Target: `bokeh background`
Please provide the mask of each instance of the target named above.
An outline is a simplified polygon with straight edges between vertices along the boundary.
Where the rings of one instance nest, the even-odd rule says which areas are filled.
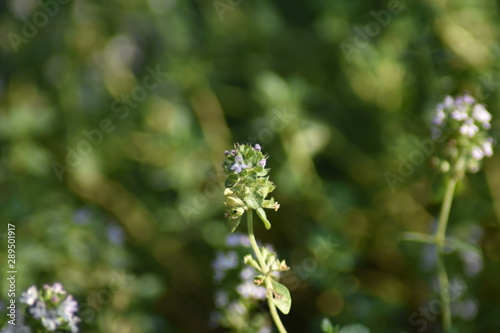
[[[234,142],[260,143],[266,153],[281,210],[268,213],[273,226],[269,232],[257,223],[256,237],[273,245],[300,278],[292,282],[293,311],[282,319],[289,332],[319,332],[321,318],[328,317],[336,324],[360,322],[375,332],[416,332],[423,327],[410,322],[412,314],[436,299],[432,248],[398,241],[404,231],[432,232],[442,195],[441,179],[430,166],[430,156],[420,144],[428,137],[429,112],[447,95],[468,92],[486,105],[493,115],[492,135],[498,139],[500,125],[499,4],[494,0],[354,1],[290,1],[234,0],[198,1],[162,0],[62,1],[9,0],[0,2],[0,164],[1,268],[5,267],[7,222],[16,224],[17,240],[18,293],[33,284],[60,282],[79,300],[85,318],[81,332],[226,332],[209,327],[216,287],[211,264],[229,232],[224,215],[220,161]],[[450,276],[468,287],[454,306],[454,321],[460,332],[497,332],[500,328],[500,156],[491,157],[480,172],[470,176],[461,184],[452,207],[449,234],[480,245],[485,259],[454,253],[446,257]],[[315,250],[324,238],[335,243],[335,250],[324,260],[315,259]],[[439,320],[428,320],[424,332],[439,332]],[[6,280],[1,278],[1,300],[6,300]]]

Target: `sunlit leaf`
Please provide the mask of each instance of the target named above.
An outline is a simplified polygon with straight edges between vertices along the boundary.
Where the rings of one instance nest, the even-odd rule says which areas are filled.
[[[267,220],[267,216],[264,210],[265,209],[259,208],[256,209],[258,215],[263,222],[265,226],[265,228],[269,230],[271,227],[271,223]]]
[[[340,327],[339,325],[338,325],[334,327],[331,322],[328,318],[323,318],[321,325],[321,328],[324,333],[339,333]]]
[[[291,296],[289,291],[287,287],[273,280],[272,281],[274,292],[271,296],[268,296],[270,300],[274,303],[279,310],[286,315],[290,310],[292,301],[291,300]]]

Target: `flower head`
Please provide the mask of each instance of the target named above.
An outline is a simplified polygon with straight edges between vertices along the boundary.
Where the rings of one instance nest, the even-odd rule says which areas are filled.
[[[433,160],[442,172],[450,173],[454,176],[463,176],[466,171],[475,172],[479,170],[481,161],[486,157],[492,156],[493,152],[493,139],[488,136],[487,130],[491,128],[491,123],[492,117],[483,104],[477,103],[473,97],[465,93],[464,95],[454,98],[447,96],[443,102],[437,106],[432,122],[431,133],[432,139],[436,141],[438,155]]]
[[[45,285],[40,291],[34,286],[30,287],[27,291],[21,294],[20,302],[28,305],[28,312],[35,323],[49,331],[69,330],[73,333],[77,333],[78,329],[77,324],[81,319],[75,315],[78,310],[78,305],[72,296],[67,294],[60,283],[55,283],[53,286]]]
[[[229,220],[233,232],[241,220],[241,216],[249,209],[254,209],[269,230],[270,225],[263,208],[276,209],[280,206],[276,204],[273,198],[267,199],[268,194],[275,190],[275,186],[268,178],[269,169],[265,169],[267,160],[262,152],[259,143],[253,146],[244,144],[237,144],[230,154],[225,154],[226,156],[222,165],[227,176],[224,193],[226,197],[225,205],[227,208],[225,215]]]

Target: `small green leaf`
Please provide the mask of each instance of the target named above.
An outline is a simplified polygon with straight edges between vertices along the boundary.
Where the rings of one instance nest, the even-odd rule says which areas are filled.
[[[241,216],[238,217],[233,219],[234,218],[229,219],[230,230],[232,234],[234,232],[240,223],[241,219]]]
[[[232,187],[233,186],[238,182],[239,178],[239,176],[235,174],[232,174],[227,177],[225,181],[225,187],[228,188]]]
[[[258,271],[259,271],[260,273],[261,269],[259,265],[256,260],[255,260],[251,254],[249,254],[244,257],[244,263],[253,267]]]
[[[416,232],[404,232],[401,237],[401,240],[408,241],[420,242],[422,243],[435,244],[435,237],[432,235]]]
[[[360,324],[353,324],[345,326],[340,330],[340,332],[338,333],[370,333],[370,330],[364,326]]]
[[[285,315],[289,313],[291,306],[291,302],[292,302],[290,293],[287,287],[273,280],[272,279],[273,291],[272,296],[268,296],[272,303],[274,303],[279,310]]]
[[[256,209],[258,215],[263,222],[265,226],[265,227],[268,231],[271,227],[271,223],[267,220],[267,217],[265,211],[260,207]]]
[[[322,321],[321,328],[324,333],[339,333],[340,327],[339,325],[338,325],[334,327],[329,319],[325,317]]]
[[[247,205],[251,208],[253,209],[257,209],[260,208],[259,202],[258,202],[254,196],[250,195],[248,196],[246,196],[244,200]]]

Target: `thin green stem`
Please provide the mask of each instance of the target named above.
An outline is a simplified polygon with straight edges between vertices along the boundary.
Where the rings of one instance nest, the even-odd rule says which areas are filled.
[[[271,314],[277,328],[280,333],[287,333],[286,329],[282,323],[278,313],[276,307],[269,298],[268,302]],[[273,290],[271,279],[271,277],[267,276],[265,280],[267,290]]]
[[[436,243],[437,265],[438,276],[440,287],[441,300],[443,312],[442,319],[443,330],[447,332],[451,329],[452,325],[450,306],[450,300],[449,282],[444,259],[444,250],[446,238],[446,229],[457,180],[453,178],[447,181],[445,196],[441,209],[438,222],[438,226],[435,237]]]
[[[250,243],[259,263],[262,273],[266,276],[265,280],[266,290],[273,290],[271,279],[268,275],[269,269],[266,264],[265,260],[257,244],[253,231],[253,211],[249,207],[247,214],[248,232]],[[288,333],[282,323],[278,313],[276,307],[268,297],[268,303],[272,318],[277,328],[280,333]]]
[[[444,199],[439,216],[438,227],[436,235],[436,242],[438,246],[442,249],[444,248],[445,242],[447,224],[453,198],[454,191],[457,183],[456,179],[452,178],[447,181],[446,191]]]

